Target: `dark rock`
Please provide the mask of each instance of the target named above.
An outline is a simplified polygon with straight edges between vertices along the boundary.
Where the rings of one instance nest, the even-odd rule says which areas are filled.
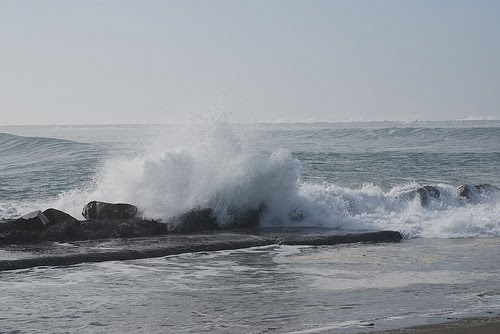
[[[481,184],[479,185],[475,185],[475,188],[481,193],[493,193],[500,192],[500,188],[496,186],[489,184]]]
[[[416,189],[410,190],[403,193],[399,196],[401,197],[408,200],[413,200],[417,196],[419,197],[421,205],[424,207],[428,206],[428,205],[432,199],[437,199],[440,197],[440,193],[439,189],[433,186],[429,186],[427,185],[428,186],[423,186]]]
[[[473,198],[475,193],[476,193],[475,187],[470,185],[464,184],[465,185],[461,185],[458,189],[459,196],[464,197],[468,199],[472,199]]]
[[[51,208],[44,211],[44,213],[47,217],[49,219],[49,223],[45,232],[42,238],[43,240],[66,241],[71,241],[76,240],[83,239],[82,232],[80,226],[80,221],[70,215],[66,213],[56,209]]]
[[[260,221],[262,215],[266,208],[265,204],[261,202],[261,204],[258,208],[252,209],[243,210],[237,209],[229,209],[228,211],[229,220],[222,227],[223,229],[242,228],[253,228],[257,227]]]
[[[50,208],[46,210],[43,213],[47,218],[49,222],[47,223],[50,225],[58,224],[71,223],[78,222],[78,220],[70,215],[62,211],[56,209]]]
[[[49,223],[49,219],[44,215],[44,213],[39,210],[27,214],[18,219],[15,220],[15,223],[20,230],[40,230],[44,229],[47,224]]]
[[[110,238],[115,238],[119,237],[119,226],[124,223],[128,223],[128,221],[120,220],[91,220],[89,221],[82,221],[80,225],[81,233],[82,238],[79,240],[90,240]]]
[[[53,238],[51,238],[55,241],[65,241],[84,240],[84,238],[82,238],[82,232],[80,224],[80,222],[76,220],[77,221],[66,221],[61,224],[60,227],[59,233]]]
[[[463,197],[470,200],[476,198],[477,198],[478,195],[483,194],[489,195],[498,192],[500,192],[500,188],[497,187],[490,184],[471,185],[463,184],[465,185],[461,185],[458,189],[459,196]]]
[[[18,244],[35,243],[43,241],[59,241],[63,242],[83,240],[89,240],[114,238],[148,237],[168,233],[168,224],[151,220],[144,220],[137,218],[131,219],[109,220],[101,220],[79,221],[61,211],[50,209],[47,213],[50,218],[49,222],[46,226],[35,225],[31,220],[26,226],[26,221],[10,221],[0,224],[0,245],[11,244]]]
[[[217,219],[215,215],[213,210],[208,208],[204,209],[195,208],[183,214],[170,218],[168,221],[170,227],[170,231],[178,233],[185,232],[192,232],[214,230],[219,230],[222,228],[217,224]]]
[[[116,237],[121,238],[127,238],[138,237],[143,236],[142,232],[138,227],[136,224],[128,223],[120,223],[115,230],[115,233]]]
[[[230,209],[227,211],[228,221],[222,224],[218,220],[213,209],[208,208],[204,209],[196,208],[185,213],[171,218],[168,221],[170,228],[170,232],[177,233],[208,231],[226,229],[255,228],[259,224],[261,216],[265,209],[265,205],[261,204],[259,208],[246,210]]]
[[[47,225],[49,222],[48,218],[40,211],[38,210],[25,215],[18,219],[5,222],[0,224],[0,244],[10,244],[21,243],[36,242],[39,240],[39,236],[43,234],[46,230]]]
[[[132,219],[106,220],[93,220],[80,222],[80,238],[77,240],[91,240],[109,238],[122,238],[145,237],[167,234],[169,232],[167,223],[151,220],[145,220],[137,218]]]
[[[436,187],[432,186],[424,186],[422,187],[417,189],[417,192],[420,198],[421,204],[423,206],[427,206],[429,203],[431,199],[436,199],[440,197],[440,193],[438,189]]]
[[[85,205],[82,211],[82,215],[89,220],[101,220],[124,219],[128,219],[136,217],[138,210],[136,206],[130,204],[120,203],[109,203],[96,201],[92,201]]]
[[[20,230],[13,230],[15,231],[10,231],[0,235],[0,244],[14,244],[32,242],[33,238],[28,232]]]
[[[168,234],[169,230],[168,229],[168,224],[166,223],[161,222],[153,220],[142,220],[137,222],[137,225],[145,231],[143,234],[145,236],[151,236]]]

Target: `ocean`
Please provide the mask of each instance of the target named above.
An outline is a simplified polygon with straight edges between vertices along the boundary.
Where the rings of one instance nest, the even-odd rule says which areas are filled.
[[[55,207],[80,219],[83,205],[93,200],[136,204],[144,217],[163,220],[196,207],[212,208],[223,226],[231,227],[230,213],[237,209],[266,208],[260,223],[264,227],[358,230],[399,230],[406,238],[399,244],[324,246],[272,246],[233,251],[197,253],[151,259],[56,267],[43,267],[0,273],[0,331],[26,333],[49,332],[172,332],[267,333],[362,332],[445,321],[471,316],[498,316],[500,312],[500,192],[494,189],[500,185],[500,121],[380,122],[352,123],[291,123],[233,124],[211,117],[184,125],[0,126],[0,221],[16,218],[30,211]],[[492,188],[469,199],[459,196],[459,185],[491,184]],[[432,186],[439,193],[424,202],[409,193],[424,186]]]

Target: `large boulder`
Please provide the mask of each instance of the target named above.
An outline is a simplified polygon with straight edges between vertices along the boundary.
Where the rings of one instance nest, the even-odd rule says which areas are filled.
[[[136,206],[130,204],[120,203],[109,203],[97,201],[92,201],[85,205],[82,211],[82,215],[88,220],[105,220],[126,219],[130,219],[136,217],[138,210]]]
[[[70,215],[62,211],[52,208],[46,209],[43,213],[48,220],[48,225],[62,224],[69,223],[74,223],[78,222],[78,220]]]
[[[42,237],[48,240],[69,241],[82,239],[86,239],[85,238],[82,233],[80,226],[80,221],[68,214],[56,209],[50,208],[44,211],[45,216],[49,219],[47,233]]]
[[[179,233],[184,232],[194,232],[212,230],[217,230],[221,229],[217,222],[217,218],[214,213],[212,209],[208,208],[204,209],[196,208],[177,216],[171,217],[168,221],[169,227],[171,232],[175,232]]]
[[[500,188],[497,187],[490,184],[485,184],[473,185],[463,184],[465,185],[461,185],[458,189],[459,196],[463,197],[470,200],[476,198],[477,198],[478,195],[483,194],[489,195],[498,192],[500,192]]]
[[[465,184],[460,186],[459,185],[458,192],[459,196],[469,199],[472,199],[475,195],[477,192],[474,186]]]
[[[49,219],[45,216],[43,212],[39,210],[27,214],[15,220],[15,225],[21,230],[39,230],[44,229],[47,224],[49,223]]]
[[[436,187],[432,186],[424,186],[417,189],[417,192],[420,198],[421,205],[423,206],[427,206],[431,200],[432,199],[436,199],[440,197],[440,192]]]
[[[219,223],[223,229],[246,228],[253,228],[257,227],[260,221],[261,217],[264,212],[266,208],[265,203],[261,203],[259,207],[249,209],[229,208],[225,211],[226,221],[223,223],[219,222]],[[298,215],[302,214],[301,220],[303,217],[303,212],[298,210],[295,212],[291,212],[290,215],[296,214]]]
[[[86,238],[82,234],[80,228],[80,222],[75,218],[64,212],[52,208],[44,211],[34,211],[15,220],[4,223],[0,228],[0,244],[5,243],[24,243],[44,241],[48,240],[59,241],[80,240]]]
[[[262,215],[265,209],[265,205],[261,204],[258,208],[252,209],[242,210],[231,208],[226,211],[226,221],[222,222],[218,220],[217,216],[213,209],[209,208],[202,209],[200,208],[195,208],[183,214],[172,217],[168,220],[169,228],[170,232],[178,233],[206,231],[228,229],[255,228],[259,223]]]
[[[437,199],[440,197],[440,193],[439,189],[433,186],[426,185],[428,186],[424,186],[404,192],[398,196],[407,200],[414,200],[418,196],[421,205],[424,207],[428,206],[432,199]]]

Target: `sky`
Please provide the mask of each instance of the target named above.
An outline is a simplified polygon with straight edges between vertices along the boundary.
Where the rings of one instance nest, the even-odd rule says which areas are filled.
[[[86,0],[0,0],[0,125],[31,124],[175,123],[192,121],[206,113],[224,113],[234,122],[282,122],[395,120],[400,121],[500,118],[500,1],[462,0],[292,1],[254,0],[250,1]]]

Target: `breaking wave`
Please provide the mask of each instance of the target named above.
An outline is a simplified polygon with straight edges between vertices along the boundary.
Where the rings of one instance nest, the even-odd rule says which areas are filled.
[[[62,169],[58,176],[47,172],[55,167],[41,169],[53,179],[59,177],[69,181],[75,174],[75,161],[83,169],[78,184],[66,189],[59,184],[58,195],[52,190],[47,198],[31,199],[29,203],[16,198],[8,200],[5,194],[0,205],[0,215],[8,216],[32,209],[55,207],[78,217],[84,204],[92,200],[132,203],[138,206],[144,217],[164,220],[194,208],[212,208],[218,216],[220,224],[229,227],[238,212],[265,208],[260,222],[264,226],[285,226],[335,228],[354,230],[398,230],[408,237],[434,237],[439,238],[500,236],[500,193],[495,191],[477,195],[472,200],[459,196],[456,187],[446,184],[432,184],[434,195],[426,197],[418,191],[423,185],[415,183],[401,184],[387,191],[370,183],[357,188],[342,187],[326,180],[311,182],[303,180],[301,162],[290,151],[277,149],[271,152],[248,145],[227,122],[213,120],[187,128],[176,142],[184,143],[173,149],[162,149],[157,146],[133,157],[120,158],[114,157],[102,158],[97,148],[86,144],[50,139],[35,139],[5,135],[1,147],[19,152],[19,146],[27,160],[34,147],[45,152],[55,152]],[[387,129],[389,137],[407,131],[427,134],[435,130],[415,129]],[[493,136],[487,131],[484,136]],[[67,160],[72,155],[76,160]],[[456,136],[464,134],[463,129]]]
[[[185,212],[195,207],[212,208],[216,213],[221,224],[229,227],[235,213],[266,207],[260,222],[264,226],[284,226],[337,228],[353,230],[398,230],[408,237],[435,237],[442,238],[457,237],[500,236],[500,197],[498,193],[478,194],[473,201],[460,196],[454,186],[443,184],[432,184],[438,195],[429,197],[424,203],[418,190],[423,186],[415,183],[400,185],[387,191],[370,184],[354,189],[339,186],[328,182],[318,183],[302,181],[300,161],[285,149],[263,154],[245,146],[231,126],[227,123],[214,121],[210,124],[186,131],[191,135],[197,133],[196,140],[186,140],[186,144],[173,150],[151,152],[146,155],[130,159],[108,159],[102,167],[91,190],[74,190],[61,195],[55,205],[77,214],[86,201],[97,200],[132,203],[138,206],[146,218],[164,219]]]

